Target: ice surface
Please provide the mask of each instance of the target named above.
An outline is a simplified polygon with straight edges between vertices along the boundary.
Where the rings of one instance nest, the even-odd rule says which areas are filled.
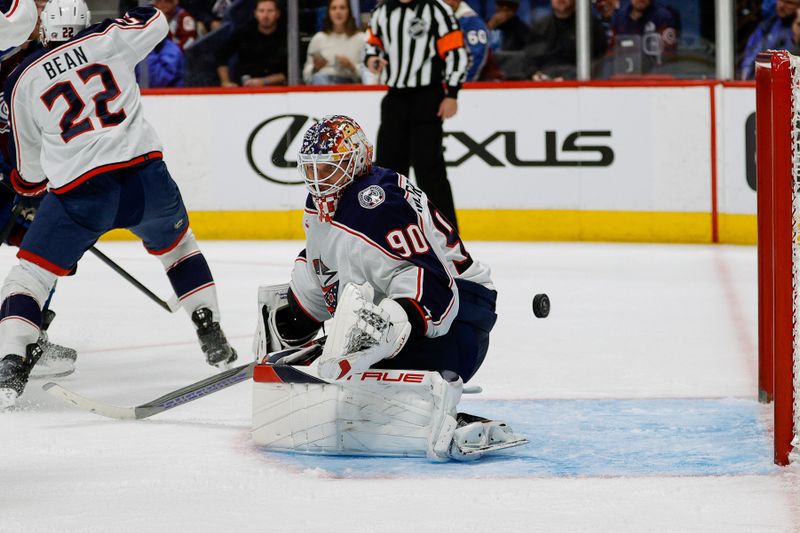
[[[475,530],[535,531],[798,531],[800,524],[799,472],[772,467],[769,409],[756,404],[756,254],[752,247],[651,245],[471,243],[470,253],[491,265],[499,292],[498,321],[486,363],[473,380],[485,393],[464,402],[464,410],[508,419],[533,442],[486,463],[430,465],[418,460],[325,458],[268,453],[254,447],[249,437],[250,385],[242,384],[144,421],[115,422],[62,405],[39,389],[43,381],[31,382],[18,410],[0,415],[0,532],[75,531],[234,531],[431,532]],[[143,402],[210,374],[185,315],[165,313],[93,257],[84,258],[75,277],[62,279],[52,307],[58,312],[50,340],[79,349],[77,372],[59,382],[81,394],[124,406]],[[301,242],[203,242],[203,246],[217,280],[225,329],[243,359],[247,356],[254,327],[257,285],[285,281]],[[100,248],[166,299],[170,289],[159,264],[136,243],[100,243]],[[535,319],[530,304],[536,292],[548,292],[553,304],[549,319]],[[14,249],[0,248],[0,271],[14,264]]]

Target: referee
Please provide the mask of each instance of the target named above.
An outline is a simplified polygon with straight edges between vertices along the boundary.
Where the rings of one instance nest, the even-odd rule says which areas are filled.
[[[442,0],[387,0],[376,8],[371,18],[366,47],[365,64],[373,74],[383,74],[389,89],[381,104],[381,122],[377,139],[377,164],[407,175],[413,165],[417,182],[440,212],[453,224],[457,226],[454,204],[443,155],[443,122],[457,113],[457,95],[468,68],[468,58],[462,32],[449,6]]]

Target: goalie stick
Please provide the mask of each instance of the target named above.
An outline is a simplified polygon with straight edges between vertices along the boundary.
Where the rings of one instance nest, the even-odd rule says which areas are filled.
[[[167,394],[149,402],[133,407],[121,407],[90,399],[82,396],[53,382],[46,383],[42,388],[53,396],[71,404],[80,409],[110,418],[121,420],[137,420],[144,419],[214,393],[251,378],[256,363],[253,362],[230,369]]]
[[[232,368],[181,388],[149,402],[133,407],[121,407],[84,397],[51,381],[41,387],[51,395],[80,409],[110,418],[121,420],[139,420],[144,419],[214,393],[251,378],[256,363],[252,362]],[[308,355],[317,355],[321,348],[320,341],[324,342],[324,338],[307,347],[297,348],[291,348],[272,354],[273,357],[295,360],[299,360]]]
[[[120,420],[141,420],[209,395],[251,378],[252,378],[256,361],[232,368],[179,389],[140,405],[131,407],[122,407],[87,398],[53,382],[46,383],[41,387],[49,394],[82,410],[109,418]],[[271,354],[269,359],[280,364],[300,364],[307,363],[319,356],[326,337],[323,337],[304,347],[287,349]],[[482,392],[481,386],[472,386],[463,388],[463,394],[474,394]]]

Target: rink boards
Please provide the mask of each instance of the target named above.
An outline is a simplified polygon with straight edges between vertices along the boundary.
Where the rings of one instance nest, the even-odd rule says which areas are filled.
[[[598,240],[659,242],[755,242],[754,87],[713,82],[626,83],[591,82],[562,84],[471,85],[460,94],[458,115],[445,123],[444,151],[463,235],[471,239],[500,240]],[[303,132],[315,118],[339,112],[355,117],[373,141],[377,136],[382,88],[362,87],[327,90],[296,88],[268,90],[243,89],[229,94],[215,89],[148,92],[144,98],[146,114],[162,138],[166,160],[185,197],[196,232],[203,237],[227,239],[302,238],[301,213],[305,192],[293,163]]]

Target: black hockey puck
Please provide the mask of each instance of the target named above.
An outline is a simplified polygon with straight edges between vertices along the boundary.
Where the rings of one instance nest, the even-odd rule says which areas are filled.
[[[548,316],[550,312],[550,302],[549,298],[547,294],[541,293],[534,296],[532,304],[533,314],[538,318],[544,318]]]

